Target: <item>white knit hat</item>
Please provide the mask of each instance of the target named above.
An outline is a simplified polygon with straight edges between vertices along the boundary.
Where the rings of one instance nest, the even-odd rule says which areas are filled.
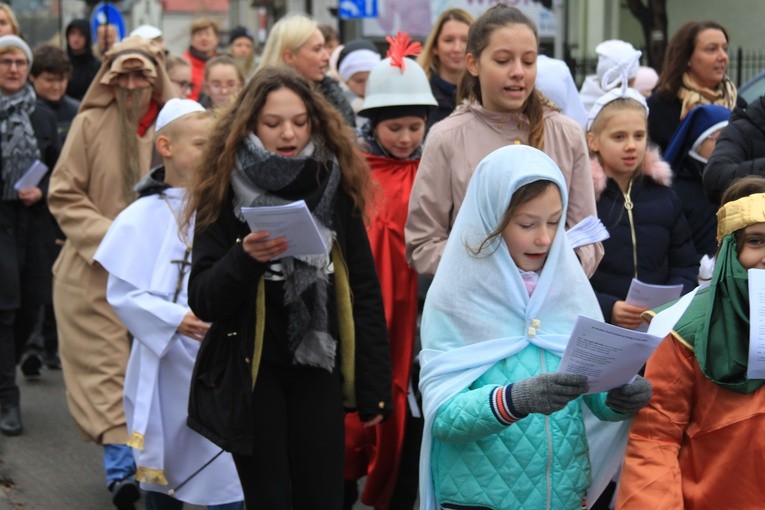
[[[187,99],[171,98],[160,111],[157,118],[154,132],[158,132],[171,123],[180,118],[194,112],[202,112],[206,111],[202,105],[195,101]]]
[[[14,47],[20,49],[24,53],[27,58],[30,65],[30,67],[33,61],[32,52],[28,44],[24,40],[19,37],[15,35],[5,35],[0,37],[0,48],[7,47]]]
[[[629,61],[631,63],[627,73],[627,78],[631,79],[636,77],[639,64],[639,59],[642,53],[634,48],[631,44],[621,40],[606,40],[596,46],[596,52],[599,57],[596,70],[598,82],[601,86],[604,76],[608,71],[624,62]]]

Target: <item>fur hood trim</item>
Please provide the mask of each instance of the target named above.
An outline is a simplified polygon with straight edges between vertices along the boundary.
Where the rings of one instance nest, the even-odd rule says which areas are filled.
[[[668,187],[672,185],[672,174],[671,167],[663,160],[657,147],[649,147],[644,158],[641,175],[649,177],[658,184]],[[597,156],[594,155],[590,157],[590,164],[596,200],[599,199],[601,194],[605,190],[608,178],[605,174],[601,164]]]

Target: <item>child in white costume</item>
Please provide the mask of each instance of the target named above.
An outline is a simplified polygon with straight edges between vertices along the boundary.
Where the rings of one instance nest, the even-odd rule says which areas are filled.
[[[180,231],[184,206],[185,184],[206,142],[209,130],[209,117],[199,103],[184,99],[171,99],[159,113],[156,130],[156,150],[163,158],[164,165],[154,169],[135,187],[140,197],[115,219],[94,257],[109,272],[107,299],[134,338],[125,380],[124,403],[128,430],[138,470],[136,478],[146,492],[146,509],[181,509],[184,502],[219,509],[235,510],[243,508],[241,488],[232,457],[185,425],[191,376],[198,349],[209,325],[196,318],[187,305],[187,285],[193,227],[186,231]]]

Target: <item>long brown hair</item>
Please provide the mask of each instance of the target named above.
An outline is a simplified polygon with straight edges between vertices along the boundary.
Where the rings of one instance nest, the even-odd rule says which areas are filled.
[[[434,76],[438,74],[440,63],[438,57],[433,54],[433,49],[437,47],[439,38],[444,25],[449,21],[457,21],[466,24],[469,28],[474,21],[472,16],[466,11],[460,8],[453,8],[445,11],[440,14],[433,28],[427,38],[424,44],[421,52],[417,59],[417,63],[421,66],[429,80]]]
[[[466,52],[472,55],[475,60],[479,60],[481,54],[488,45],[491,34],[497,29],[510,25],[524,25],[532,31],[538,44],[539,40],[538,33],[535,23],[519,9],[503,4],[497,4],[487,10],[470,26]],[[535,88],[530,95],[525,104],[523,110],[529,121],[529,145],[540,150],[544,150],[544,123],[543,118],[544,106],[552,104]],[[464,72],[458,87],[456,100],[458,104],[465,100],[478,102],[483,104],[479,77],[474,76],[468,72]]]
[[[211,224],[216,220],[227,198],[237,150],[244,139],[255,130],[258,117],[270,93],[279,89],[286,88],[296,93],[305,104],[310,121],[313,140],[337,158],[342,177],[341,184],[344,190],[352,199],[357,210],[363,215],[371,192],[371,176],[365,159],[356,147],[352,130],[347,127],[340,114],[307,80],[290,68],[265,67],[258,70],[232,104],[222,112],[213,129],[205,151],[191,179],[186,215],[187,224],[196,210],[196,228],[202,228]]]
[[[656,88],[661,97],[667,100],[675,99],[682,84],[682,79],[696,46],[698,35],[701,31],[708,29],[720,30],[725,36],[726,42],[730,39],[726,30],[719,24],[713,21],[705,21],[690,21],[681,26],[675,33],[670,40],[667,47],[659,79]]]

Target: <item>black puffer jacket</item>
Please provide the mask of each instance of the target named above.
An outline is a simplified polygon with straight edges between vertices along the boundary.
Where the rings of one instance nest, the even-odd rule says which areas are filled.
[[[710,158],[704,170],[703,177],[704,189],[707,195],[714,203],[719,204],[721,195],[730,183],[737,178],[753,174],[765,176],[765,95],[744,108],[738,107],[732,112],[728,126],[723,130],[717,141],[714,152]]]
[[[630,196],[633,204],[632,212],[637,249],[637,276],[633,259],[632,231],[629,216],[625,208],[625,198],[617,183],[612,179],[605,176],[601,167],[595,160],[591,161],[596,194],[598,217],[611,234],[603,243],[605,254],[591,280],[594,289],[606,321],[611,323],[613,306],[617,300],[625,300],[633,277],[645,283],[663,285],[683,284],[683,294],[696,287],[698,271],[698,257],[695,251],[680,199],[670,187],[671,171],[655,150],[649,150],[643,164],[643,174],[634,178]]]
[[[268,265],[256,261],[246,254],[238,240],[244,238],[250,231],[247,225],[235,217],[232,206],[225,206],[214,224],[195,232],[192,269],[189,282],[189,305],[200,319],[213,323],[199,351],[192,379],[188,424],[193,429],[228,451],[241,454],[250,454],[253,446],[253,425],[255,418],[251,406],[252,380],[251,374],[255,333],[256,288]],[[363,221],[353,208],[351,198],[338,189],[333,219],[333,228],[347,268],[352,300],[355,335],[355,384],[356,408],[364,421],[378,414],[389,415],[392,410],[391,397],[391,374],[387,331],[379,282]]]

